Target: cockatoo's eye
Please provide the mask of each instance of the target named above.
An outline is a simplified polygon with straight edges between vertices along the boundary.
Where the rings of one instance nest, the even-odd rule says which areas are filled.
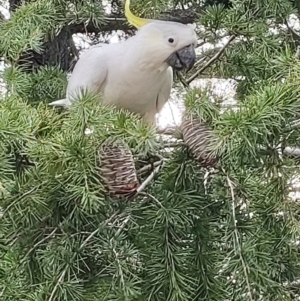
[[[175,46],[177,44],[177,40],[175,36],[168,36],[167,39],[168,44],[172,46]]]

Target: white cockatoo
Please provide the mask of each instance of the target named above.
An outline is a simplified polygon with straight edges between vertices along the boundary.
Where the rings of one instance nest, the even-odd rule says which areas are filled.
[[[146,122],[155,123],[155,115],[160,112],[164,105],[169,99],[173,82],[172,66],[175,70],[189,69],[194,65],[196,56],[195,49],[197,38],[193,25],[174,22],[140,18],[134,15],[130,10],[130,0],[126,0],[125,7],[125,15],[129,23],[138,29],[136,35],[120,43],[94,45],[82,54],[75,67],[68,82],[66,98],[52,102],[50,105],[67,107],[79,98],[83,90],[101,94],[101,101],[119,108],[126,109],[134,113],[141,115]]]

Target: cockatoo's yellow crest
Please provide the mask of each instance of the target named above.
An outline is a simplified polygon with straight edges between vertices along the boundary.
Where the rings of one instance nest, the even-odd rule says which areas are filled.
[[[130,10],[130,0],[126,0],[125,3],[125,15],[129,23],[138,29],[143,26],[151,22],[151,20],[142,18],[140,18],[134,15]]]

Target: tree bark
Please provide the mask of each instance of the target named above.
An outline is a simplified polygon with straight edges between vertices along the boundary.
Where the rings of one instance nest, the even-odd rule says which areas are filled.
[[[74,42],[72,38],[72,29],[66,26],[60,32],[53,40],[48,41],[43,45],[43,49],[42,53],[38,53],[34,51],[30,51],[23,55],[19,60],[17,64],[22,66],[26,72],[32,72],[41,66],[51,66],[58,65],[62,70],[67,72],[71,71],[74,66],[75,57],[78,55]],[[9,10],[12,14],[22,3],[22,0],[9,0]],[[29,0],[24,2],[27,3],[31,1]]]
[[[22,0],[9,0],[9,10],[10,12],[14,12],[22,3]],[[28,2],[30,1],[25,1]]]
[[[117,14],[110,14],[105,19],[105,24],[101,25],[101,27],[96,27],[91,23],[87,24],[81,24],[71,25],[70,29],[72,33],[87,33],[85,32],[91,33],[110,32],[118,30],[126,31],[135,29],[126,21],[125,15]],[[199,8],[197,9],[192,8],[184,10],[179,9],[168,12],[164,12],[160,14],[157,19],[160,20],[170,21],[177,22],[185,24],[194,23],[197,19],[199,14],[202,10]]]
[[[27,72],[33,72],[41,66],[59,66],[63,70],[69,72],[73,69],[76,58],[78,56],[78,52],[73,41],[72,34],[67,26],[60,31],[60,33],[54,39],[46,42],[43,46],[44,50],[40,53],[30,51],[25,54],[19,59],[18,64],[22,66]]]

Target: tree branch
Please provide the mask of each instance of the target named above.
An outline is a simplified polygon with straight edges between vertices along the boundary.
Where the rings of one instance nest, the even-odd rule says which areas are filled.
[[[60,286],[64,279],[66,272],[67,274],[68,268],[70,266],[66,265],[54,287],[48,300],[49,301],[53,301],[54,299],[55,294],[59,286]],[[78,252],[80,252],[86,245],[91,238],[96,234],[97,234],[101,227],[99,227],[91,233],[83,242],[80,246]],[[120,211],[118,211],[113,214],[106,220],[104,222],[102,225],[103,226],[107,225],[119,212]],[[76,256],[78,253],[76,252],[73,256],[71,260],[71,263],[75,260]]]
[[[20,264],[22,264],[27,258],[37,247],[50,238],[55,234],[58,229],[59,228],[55,228],[50,234],[46,236],[40,241],[33,245],[33,246],[26,254],[21,261]]]
[[[153,164],[149,164],[145,166],[138,170],[138,174],[143,174],[144,172],[148,172],[150,170],[154,167],[156,167],[160,165],[161,165],[162,161],[159,161],[155,162]]]
[[[71,25],[70,29],[72,33],[91,33],[110,32],[118,30],[127,31],[136,29],[130,25],[127,21],[124,15],[118,14],[111,14],[104,18],[104,23],[100,27],[96,27],[92,22],[85,24],[84,23]],[[159,15],[157,19],[160,20],[170,21],[177,22],[185,24],[193,23],[197,20],[198,14],[200,10],[191,8],[186,10],[179,9],[167,12],[164,12]]]
[[[236,223],[236,214],[235,209],[236,203],[234,189],[234,184],[224,170],[222,171],[225,172],[227,180],[227,183],[230,189],[231,198],[232,204],[232,216],[234,227],[234,232],[235,236],[236,244],[237,249],[235,251],[237,252],[235,253],[239,255],[243,268],[244,274],[250,299],[251,300],[253,300],[250,283],[248,277],[248,275],[247,268],[242,255],[242,251],[239,236],[239,234]]]
[[[158,173],[160,169],[163,162],[161,160],[160,163],[154,170],[146,179],[139,187],[136,191],[136,193],[131,197],[133,198],[135,197],[143,191],[145,190],[145,189]]]
[[[98,34],[102,32],[110,32],[120,30],[126,31],[135,29],[133,27],[129,25],[129,24],[124,17],[114,16],[115,15],[110,15],[104,19],[104,23],[99,27],[96,27],[91,21],[87,24],[83,23],[75,24],[70,25],[69,27],[72,34],[79,33],[93,33]]]
[[[2,213],[2,217],[3,216],[9,211],[11,207],[16,205],[19,202],[23,200],[24,200],[24,198],[34,192],[39,188],[41,188],[39,187],[45,183],[42,183],[37,186],[26,192],[19,197],[14,200],[13,202],[8,205]]]
[[[54,300],[54,296],[60,284],[63,282],[65,275],[67,271],[67,266],[63,271],[57,282],[54,287],[54,289],[53,289],[49,298],[49,301],[50,301]]]
[[[186,83],[189,84],[195,79],[205,70],[209,67],[222,55],[225,50],[229,45],[236,37],[237,36],[233,36],[235,35],[231,36],[225,45],[221,48],[219,52],[214,55],[207,63],[194,73],[191,77],[186,80]]]

